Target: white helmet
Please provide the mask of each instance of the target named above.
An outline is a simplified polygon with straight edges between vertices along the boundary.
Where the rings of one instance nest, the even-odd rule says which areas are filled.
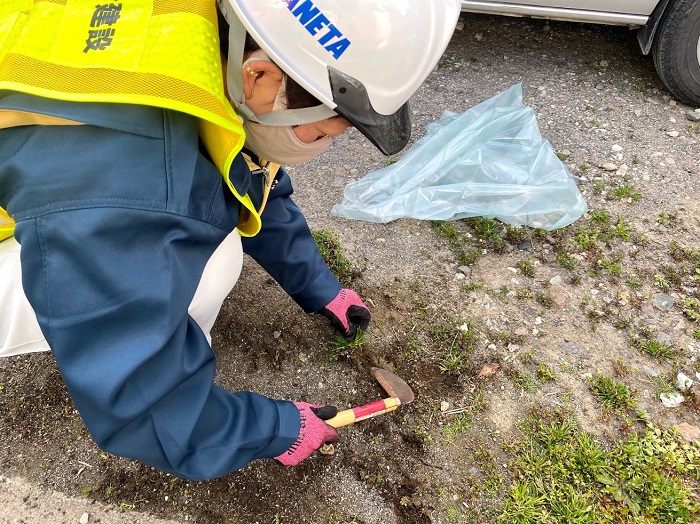
[[[401,150],[409,141],[411,124],[407,101],[432,71],[445,49],[453,32],[460,13],[461,0],[218,0],[222,12],[233,28],[234,16],[242,23],[245,29],[277,65],[326,106],[347,119],[385,154],[393,154]]]

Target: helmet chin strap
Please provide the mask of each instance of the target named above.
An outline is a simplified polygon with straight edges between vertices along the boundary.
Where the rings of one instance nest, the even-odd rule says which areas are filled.
[[[229,39],[227,82],[229,95],[235,104],[235,110],[244,123],[251,121],[270,126],[294,126],[322,121],[338,115],[334,110],[322,104],[313,107],[297,109],[287,109],[256,116],[253,112],[245,103],[242,78],[240,68],[243,62],[244,48],[246,36],[246,30],[231,7],[227,0],[218,0],[219,8],[230,26]]]

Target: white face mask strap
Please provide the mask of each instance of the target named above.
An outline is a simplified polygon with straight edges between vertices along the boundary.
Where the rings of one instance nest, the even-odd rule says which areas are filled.
[[[338,115],[332,109],[322,104],[317,106],[307,108],[282,110],[257,116],[252,111],[245,103],[240,66],[235,68],[234,64],[243,64],[243,59],[246,34],[245,28],[229,4],[227,0],[218,0],[219,8],[230,26],[229,40],[227,81],[229,95],[235,103],[235,110],[244,123],[249,120],[270,126],[293,126],[318,122]]]

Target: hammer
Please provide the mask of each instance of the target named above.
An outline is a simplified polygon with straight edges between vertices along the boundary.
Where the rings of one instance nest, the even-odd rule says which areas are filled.
[[[373,417],[396,410],[399,405],[407,404],[414,400],[414,394],[406,382],[396,375],[384,369],[373,367],[372,373],[379,383],[390,396],[387,398],[339,412],[336,416],[324,421],[328,424],[335,428],[337,428],[351,424],[355,422]]]

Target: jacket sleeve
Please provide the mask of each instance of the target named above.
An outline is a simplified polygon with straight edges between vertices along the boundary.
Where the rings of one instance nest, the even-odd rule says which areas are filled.
[[[110,453],[137,459],[166,472],[192,479],[207,479],[221,476],[246,465],[252,459],[275,457],[293,445],[299,431],[299,413],[291,402],[278,401],[250,392],[233,393],[214,385],[215,359],[204,333],[186,312],[205,263],[226,232],[203,222],[171,213],[121,208],[117,206],[57,211],[17,222],[16,236],[21,244],[23,285],[76,406],[97,444]]]
[[[262,229],[258,235],[242,239],[244,252],[251,256],[274,278],[291,298],[308,313],[320,310],[328,304],[341,290],[341,285],[325,263],[302,213],[291,198],[293,190],[289,175],[282,167],[278,173],[276,186],[272,189],[262,215]]]

